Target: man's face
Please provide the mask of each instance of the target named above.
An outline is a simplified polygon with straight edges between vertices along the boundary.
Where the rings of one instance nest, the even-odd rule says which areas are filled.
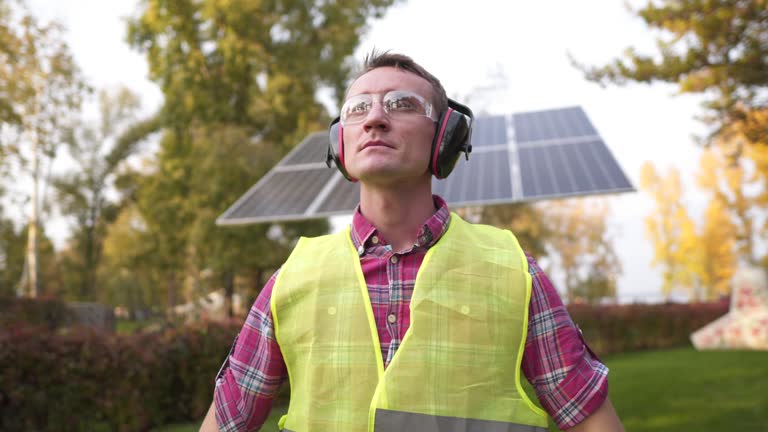
[[[431,118],[421,115],[388,115],[382,107],[381,98],[386,94],[394,90],[401,90],[413,93],[432,103],[432,89],[429,82],[415,74],[390,67],[381,67],[373,70],[363,75],[354,82],[348,92],[347,99],[362,94],[373,94],[375,101],[366,117],[359,123],[345,125],[343,129],[345,165],[349,174],[365,183],[388,185],[408,182],[414,180],[430,179],[431,175],[428,170],[432,139],[435,133],[435,123]],[[434,119],[438,115],[433,113]]]

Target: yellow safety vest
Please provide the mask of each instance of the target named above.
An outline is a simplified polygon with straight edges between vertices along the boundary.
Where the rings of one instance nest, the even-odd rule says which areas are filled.
[[[457,431],[466,432],[543,432],[547,430],[547,415],[527,397],[520,383],[520,366],[526,338],[531,285],[526,258],[514,236],[510,232],[483,225],[471,225],[453,213],[449,227],[441,238],[427,253],[417,276],[410,305],[411,323],[399,348],[385,371],[383,364],[377,329],[358,255],[351,241],[349,231],[311,239],[302,238],[282,268],[274,285],[271,304],[276,336],[286,363],[291,387],[291,398],[288,413],[280,421],[281,430],[296,432],[404,432],[408,431],[431,432]]]

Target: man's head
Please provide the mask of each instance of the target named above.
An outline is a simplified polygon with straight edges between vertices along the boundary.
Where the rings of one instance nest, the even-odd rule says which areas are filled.
[[[363,67],[348,88],[339,118],[330,127],[331,140],[328,152],[328,164],[335,163],[349,180],[359,179],[369,183],[396,184],[408,179],[429,182],[431,173],[442,179],[451,172],[461,152],[472,151],[469,142],[472,114],[469,108],[448,99],[445,91],[437,78],[405,55],[374,52],[366,57]]]
[[[349,90],[356,80],[367,73],[375,69],[385,67],[391,67],[412,73],[422,78],[428,82],[432,88],[431,102],[438,114],[445,112],[448,108],[448,100],[446,92],[439,80],[433,75],[406,55],[387,52],[380,53],[374,50],[365,57],[362,68],[355,76],[346,94],[349,96]]]

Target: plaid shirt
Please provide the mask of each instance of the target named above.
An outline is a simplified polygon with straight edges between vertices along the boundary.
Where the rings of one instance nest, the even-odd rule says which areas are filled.
[[[561,429],[567,429],[577,424],[599,408],[607,396],[607,368],[589,350],[567,312],[553,285],[531,256],[527,256],[532,280],[532,293],[529,308],[528,332],[522,363],[522,371],[535,390],[541,404]],[[217,422],[221,431],[243,431],[258,430],[267,418],[278,390],[287,377],[286,366],[274,334],[274,325],[270,307],[270,299],[277,272],[264,287],[249,313],[247,319],[217,377],[214,397]],[[360,255],[360,260],[377,326],[385,367],[394,356],[410,324],[409,305],[417,273],[427,251],[444,233],[449,223],[450,213],[444,201],[435,195],[437,212],[426,221],[419,234],[415,245],[409,250],[396,254],[359,211],[353,216],[351,238]]]

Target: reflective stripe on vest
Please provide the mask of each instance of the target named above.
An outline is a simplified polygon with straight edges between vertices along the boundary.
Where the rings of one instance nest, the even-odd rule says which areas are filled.
[[[533,426],[493,421],[439,416],[380,409],[376,411],[375,432],[406,432],[410,431],[427,432],[545,432],[549,430],[545,427]],[[288,429],[283,429],[283,432],[294,432]]]
[[[431,432],[547,432],[549,428],[540,426],[524,425],[504,422],[430,415],[390,410],[378,409],[376,413],[375,432],[403,432],[408,431]]]
[[[527,316],[531,285],[526,259],[515,238],[508,232],[485,226],[468,224],[452,213],[449,229],[427,253],[417,276],[410,305],[411,325],[389,366],[384,370],[378,334],[358,256],[347,231],[333,235],[301,240],[281,270],[273,288],[272,312],[275,323],[275,334],[287,366],[291,388],[291,400],[288,413],[279,423],[285,431],[308,432],[400,432],[412,430],[436,431],[546,431],[546,415],[527,398],[520,384],[520,366],[527,330]]]

